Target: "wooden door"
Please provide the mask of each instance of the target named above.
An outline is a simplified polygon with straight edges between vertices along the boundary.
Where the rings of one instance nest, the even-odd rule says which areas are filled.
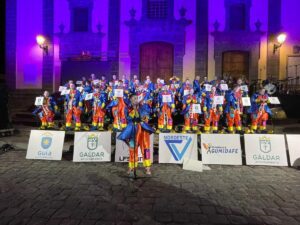
[[[230,75],[235,79],[237,79],[244,75],[248,80],[249,76],[249,52],[237,51],[231,51],[229,52],[224,52],[223,55],[223,75],[225,74]]]
[[[173,75],[173,60],[174,56],[173,49],[173,45],[168,43],[160,42],[152,42],[141,45],[140,50],[140,80],[143,82],[148,74],[154,82],[158,77],[166,81],[170,79]]]

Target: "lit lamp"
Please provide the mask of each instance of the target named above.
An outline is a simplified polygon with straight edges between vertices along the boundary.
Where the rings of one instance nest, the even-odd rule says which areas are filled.
[[[39,34],[36,38],[37,43],[42,50],[43,48],[43,52],[47,55],[48,55],[48,45],[46,44],[46,40],[44,36],[40,35]]]
[[[274,44],[273,50],[273,54],[275,54],[277,50],[281,47],[286,40],[286,36],[287,37],[285,33],[282,33],[278,35],[277,38],[277,43]]]

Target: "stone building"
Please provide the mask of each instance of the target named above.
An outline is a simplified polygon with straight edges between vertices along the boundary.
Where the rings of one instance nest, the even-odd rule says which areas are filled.
[[[237,77],[243,75],[250,80],[263,79],[270,77],[277,79],[300,75],[300,29],[297,12],[299,8],[299,0],[162,0],[6,0],[6,82],[11,90],[39,90],[43,89],[56,90],[61,83],[69,79],[77,80],[84,76],[88,77],[93,72],[97,77],[104,75],[109,79],[114,74],[129,78],[136,74],[143,80],[145,76],[150,75],[154,81],[158,76],[167,79],[173,75],[192,79],[197,75],[203,77],[208,76],[211,80],[216,76],[221,77],[227,74]],[[287,35],[287,41],[274,52],[274,45],[277,45],[276,36],[284,31]],[[36,43],[36,36],[40,34],[46,37],[47,52],[42,50]]]

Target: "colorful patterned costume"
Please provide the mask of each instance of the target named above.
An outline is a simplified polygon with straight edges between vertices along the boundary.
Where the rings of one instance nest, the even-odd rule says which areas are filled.
[[[57,105],[53,98],[51,97],[44,97],[43,104],[42,106],[38,106],[34,111],[33,114],[38,114],[42,124],[41,125],[40,129],[46,129],[46,128],[50,129],[54,128],[54,119],[55,113],[58,109]]]
[[[228,130],[231,133],[235,132],[234,131],[233,126],[235,125],[237,131],[240,132],[241,130],[242,123],[241,122],[240,111],[238,105],[237,98],[236,100],[235,94],[232,90],[228,90],[226,93],[225,98],[225,110],[227,122]]]
[[[173,126],[172,112],[174,111],[175,107],[174,101],[173,94],[170,90],[166,90],[166,89],[160,92],[158,96],[158,101],[157,105],[158,113],[158,129],[162,131],[171,131]],[[169,102],[165,102],[165,100],[168,98],[170,100]]]
[[[103,130],[104,128],[104,122],[106,110],[105,109],[106,104],[107,100],[107,95],[105,91],[100,91],[96,89],[96,90],[93,95],[92,103],[93,109],[93,120],[91,130],[96,130],[98,127],[98,130]]]
[[[70,129],[72,124],[72,120],[74,119],[76,123],[75,126],[75,130],[80,130],[81,126],[81,118],[80,118],[82,111],[83,103],[81,95],[79,91],[75,89],[70,89],[70,93],[66,95],[65,99],[65,103],[66,121],[66,129]]]
[[[196,104],[200,107],[198,108],[202,107],[200,105],[201,100],[198,96],[200,95],[194,94],[190,94],[183,97],[183,108],[181,114],[184,115],[184,131],[190,131],[191,129],[194,131],[198,131],[198,126],[199,114],[193,112],[193,105]]]
[[[138,147],[140,147],[143,157],[143,163],[144,167],[151,167],[150,148],[150,135],[156,131],[148,125],[149,115],[148,107],[143,107],[146,105],[141,105],[139,109],[131,109],[127,116],[128,125],[121,133],[117,138],[126,142],[129,146],[129,151],[130,155],[129,160],[129,168],[132,169],[136,168],[138,165]]]

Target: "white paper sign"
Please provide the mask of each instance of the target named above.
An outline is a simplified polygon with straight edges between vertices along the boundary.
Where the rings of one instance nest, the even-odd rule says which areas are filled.
[[[61,93],[62,97],[64,95],[68,95],[70,93],[70,89],[66,89],[62,91]]]
[[[115,162],[129,162],[129,149],[128,145],[124,142],[118,139],[116,139],[116,145],[115,158]],[[151,134],[150,137],[150,157],[152,163],[153,161],[153,148],[154,138],[154,134]],[[143,162],[143,155],[139,146],[138,151],[138,162],[141,163]],[[117,132],[116,137],[118,137],[120,133],[121,132]]]
[[[122,89],[115,89],[114,92],[115,97],[121,97],[121,99],[124,95],[124,90]]]
[[[205,92],[206,91],[210,92],[212,88],[212,85],[208,84],[204,84],[205,88]]]
[[[86,101],[91,100],[93,97],[93,93],[88,93],[87,95],[86,93],[85,100]]]
[[[64,141],[65,133],[64,131],[49,131],[31,130],[28,147],[26,157],[26,159],[31,159],[52,160],[61,160],[62,158],[62,154]]]
[[[242,165],[242,155],[240,139],[240,135],[236,134],[201,134],[201,148],[202,160],[203,164],[210,164],[231,165]]]
[[[68,88],[64,86],[60,86],[59,88],[59,92],[63,92],[62,91],[67,89]]]
[[[160,133],[159,136],[159,163],[169,163],[182,164],[184,159],[189,159],[198,160],[197,143],[197,135],[195,134],[190,134]]]
[[[192,113],[201,114],[201,105],[199,104],[193,104],[192,107]]]
[[[242,102],[243,106],[251,106],[251,104],[250,97],[242,97]]]
[[[228,85],[226,84],[220,84],[220,86],[221,90],[226,91],[228,90]]]
[[[287,160],[286,149],[284,135],[266,134],[244,134],[245,143],[246,163],[248,165],[256,165],[277,166],[288,166]]]
[[[75,132],[74,144],[74,148],[73,161],[76,162],[107,162],[111,161],[111,132]]]
[[[42,106],[43,105],[44,97],[36,97],[35,102],[35,106]]]
[[[171,95],[162,95],[163,99],[162,98],[163,103],[168,103],[172,102],[172,98]]]
[[[190,94],[190,90],[184,90],[184,96],[189,95]]]
[[[84,88],[80,86],[80,87],[75,88],[80,92],[82,92]]]
[[[268,100],[269,100],[271,104],[281,104],[278,98],[279,97],[269,97]]]
[[[144,95],[143,94],[139,94],[141,95],[138,95],[138,102],[140,102],[144,99]]]
[[[287,139],[288,146],[290,159],[290,164],[295,167],[300,166],[300,135],[286,135]]]
[[[83,81],[76,81],[76,85],[82,85]]]
[[[161,79],[160,82],[162,84],[166,83],[165,82],[165,81]]]
[[[94,85],[98,85],[97,84],[101,82],[99,81],[101,80],[97,79],[92,81]]]
[[[177,90],[179,88],[179,84],[176,84],[174,85]]]
[[[221,105],[224,103],[224,96],[214,96],[214,101],[212,102],[216,105],[222,104]]]
[[[241,88],[242,91],[247,92],[248,92],[248,86],[246,85],[242,85]]]

